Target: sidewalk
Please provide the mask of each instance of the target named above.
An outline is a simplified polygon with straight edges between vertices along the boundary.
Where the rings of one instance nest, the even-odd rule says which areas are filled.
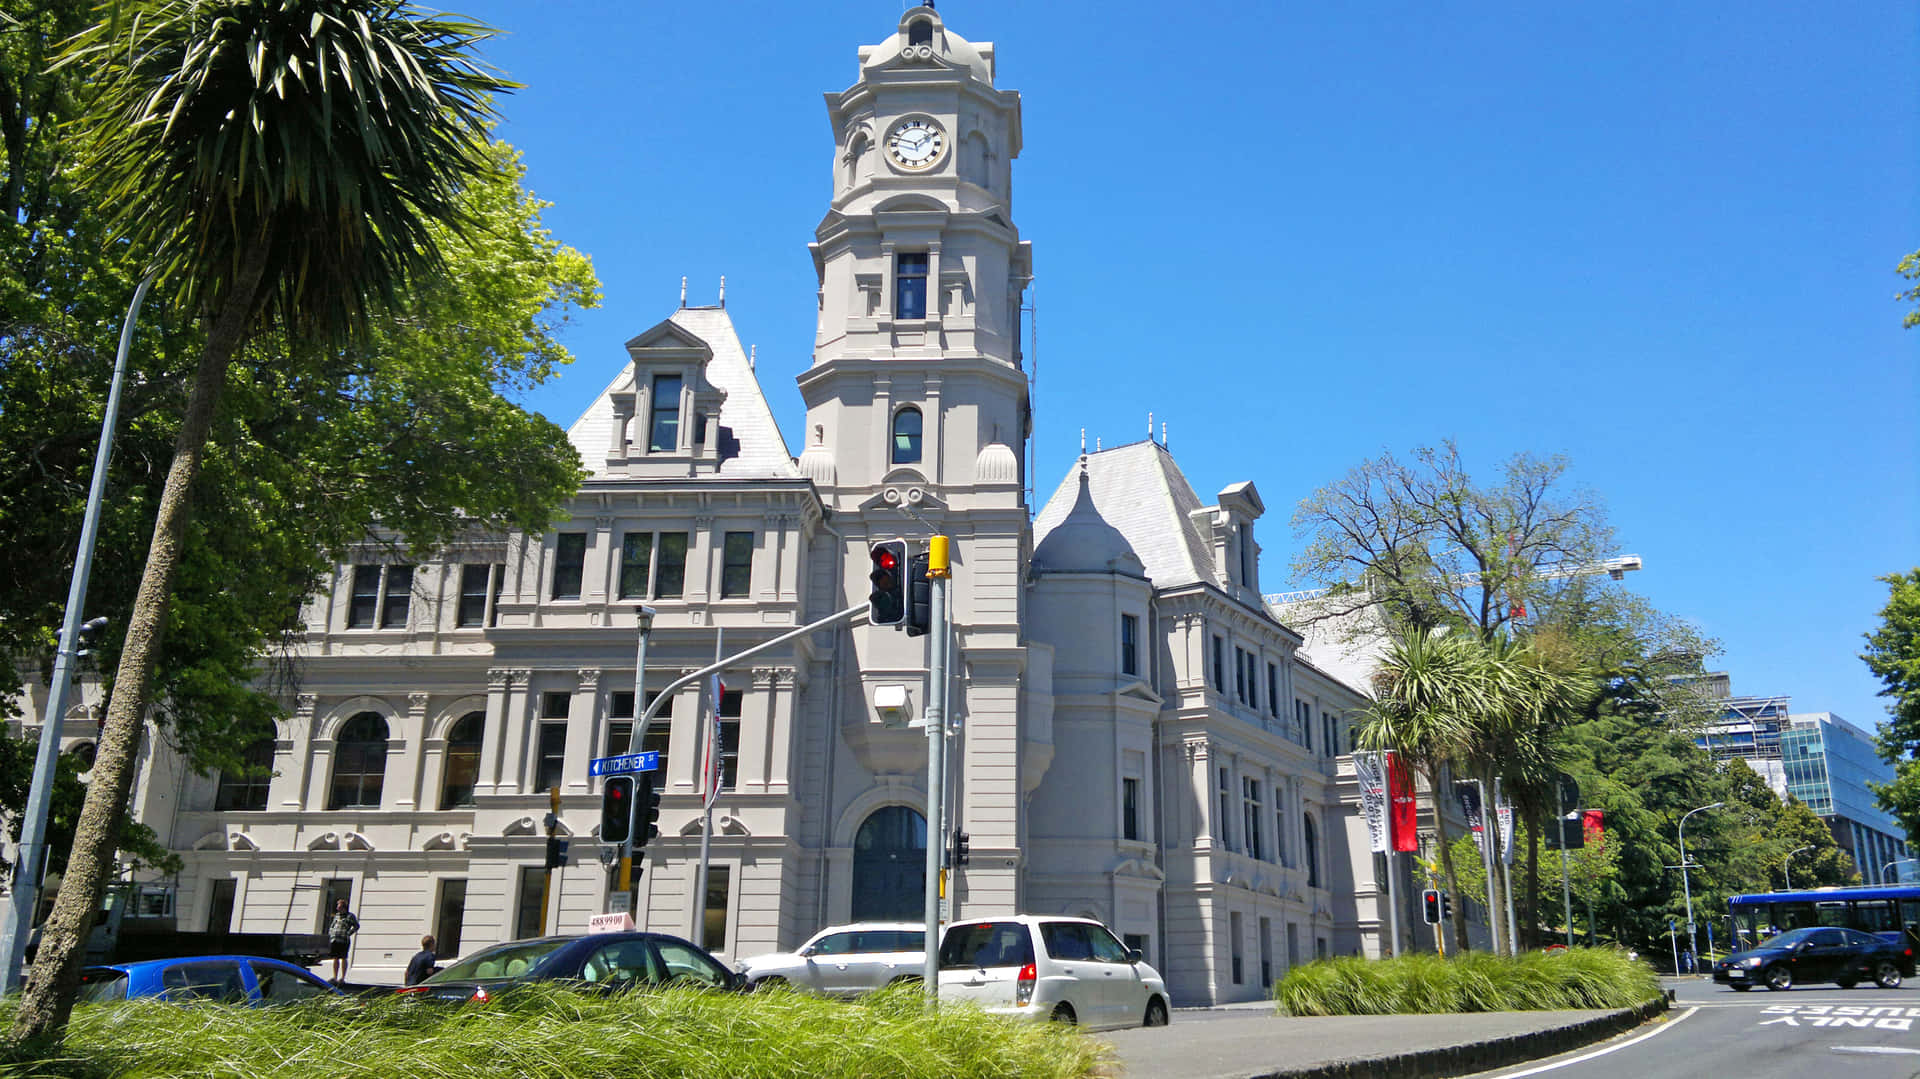
[[[1189,1019],[1177,1012],[1170,1027],[1114,1031],[1101,1036],[1117,1050],[1113,1074],[1132,1079],[1331,1079],[1465,1075],[1546,1057],[1609,1037],[1665,1012],[1664,998],[1641,1009],[1296,1018],[1262,1014]]]

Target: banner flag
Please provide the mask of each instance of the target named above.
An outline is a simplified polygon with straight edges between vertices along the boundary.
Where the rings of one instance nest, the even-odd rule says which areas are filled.
[[[720,794],[722,743],[721,706],[726,687],[719,673],[715,673],[712,678],[709,704],[711,709],[711,723],[705,739],[702,774],[703,807],[711,809]]]
[[[1370,849],[1377,854],[1389,850],[1388,830],[1389,826],[1386,790],[1386,778],[1382,773],[1382,754],[1357,751],[1353,756],[1357,783],[1361,796],[1363,812],[1370,836]]]
[[[1581,812],[1581,817],[1584,834],[1590,839],[1597,838],[1604,829],[1604,810],[1598,809],[1589,809]]]
[[[1512,864],[1514,853],[1513,809],[1511,803],[1503,798],[1497,808],[1497,818],[1501,833],[1502,852],[1501,857],[1506,864]]]
[[[1398,754],[1388,753],[1387,757],[1389,798],[1391,807],[1390,830],[1392,849],[1396,851],[1417,851],[1419,843],[1417,820],[1418,808],[1411,771]]]

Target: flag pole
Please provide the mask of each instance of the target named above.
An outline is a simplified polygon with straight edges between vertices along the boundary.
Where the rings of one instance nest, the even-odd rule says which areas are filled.
[[[701,743],[705,751],[701,757],[703,810],[700,847],[695,894],[695,914],[701,947],[713,951],[715,945],[707,939],[705,919],[709,873],[713,808],[718,795],[720,767],[719,720],[720,697],[718,672],[702,691],[707,698],[712,718],[701,721]],[[715,663],[719,663],[723,656],[722,644],[725,628],[716,626]],[[724,926],[721,934],[724,942]]]

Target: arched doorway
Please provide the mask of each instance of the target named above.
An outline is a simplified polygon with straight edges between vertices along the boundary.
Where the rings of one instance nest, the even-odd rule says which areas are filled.
[[[852,918],[857,921],[912,920],[924,913],[924,890],[927,841],[925,817],[907,806],[885,806],[869,816],[858,830],[854,845]]]

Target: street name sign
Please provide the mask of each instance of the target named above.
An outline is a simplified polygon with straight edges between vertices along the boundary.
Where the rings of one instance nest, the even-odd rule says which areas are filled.
[[[594,777],[645,772],[657,770],[659,762],[659,754],[656,750],[644,752],[592,759],[589,768],[589,776]]]

